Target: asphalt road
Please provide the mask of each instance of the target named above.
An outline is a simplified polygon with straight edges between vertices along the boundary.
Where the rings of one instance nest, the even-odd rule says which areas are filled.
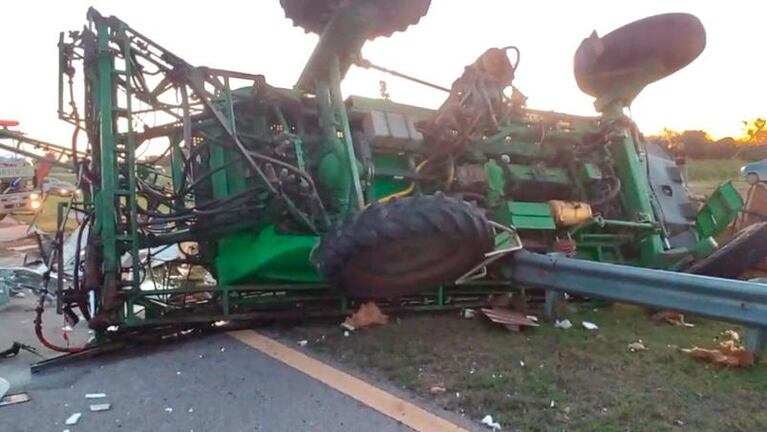
[[[22,404],[0,407],[0,432],[83,431],[196,431],[404,431],[410,429],[315,380],[223,334],[215,334],[179,343],[162,345],[126,354],[112,355],[56,368],[34,375],[25,386],[32,400]],[[89,404],[111,402],[110,411],[89,412]],[[75,412],[83,412],[76,426],[64,426],[65,419]],[[85,393],[106,393],[108,398],[92,400],[85,399]]]

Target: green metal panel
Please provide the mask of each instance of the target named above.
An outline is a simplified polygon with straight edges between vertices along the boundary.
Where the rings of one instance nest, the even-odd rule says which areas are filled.
[[[242,233],[219,241],[218,255],[215,261],[218,272],[219,284],[229,285],[270,281],[289,282],[316,283],[322,281],[310,259],[311,252],[319,241],[319,237],[315,236],[278,234],[273,225],[269,225],[257,233]]]
[[[409,157],[405,155],[378,153],[374,155],[373,162],[375,169],[375,177],[372,184],[373,198],[376,200],[406,189],[411,184],[413,171],[410,166]]]
[[[720,185],[696,215],[696,228],[700,238],[715,237],[722,233],[737,216],[742,209],[744,204],[741,196],[734,187],[730,181]]]
[[[566,170],[562,168],[515,164],[507,164],[507,171],[509,176],[512,181],[533,181],[552,182],[570,185],[570,179]]]
[[[110,31],[108,25],[101,20],[96,26],[98,47],[97,86],[95,95],[99,118],[100,132],[99,140],[100,148],[100,188],[97,193],[95,210],[99,228],[98,232],[102,246],[103,256],[102,268],[105,276],[105,297],[112,294],[116,287],[119,268],[119,252],[117,246],[116,208],[117,171],[116,148],[113,115],[115,107],[113,103],[113,62],[109,42]]]
[[[524,202],[515,202],[509,201],[494,213],[495,219],[502,223],[513,226],[519,229],[550,230],[554,230],[556,226],[551,210],[548,203]]]

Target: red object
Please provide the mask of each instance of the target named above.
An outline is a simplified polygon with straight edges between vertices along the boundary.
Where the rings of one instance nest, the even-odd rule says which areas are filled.
[[[13,120],[0,120],[0,126],[5,127],[12,127],[17,126],[21,123],[19,121]]]

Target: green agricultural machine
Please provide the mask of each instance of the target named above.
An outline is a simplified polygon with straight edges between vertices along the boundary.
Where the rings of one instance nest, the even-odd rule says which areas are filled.
[[[575,56],[574,71],[580,89],[595,97],[599,117],[585,117],[529,109],[513,78],[520,64],[518,47],[488,48],[447,89],[380,67],[361,57],[363,43],[415,25],[428,11],[430,0],[280,0],[287,18],[320,38],[294,88],[274,88],[263,75],[194,66],[117,19],[89,9],[85,28],[60,35],[60,117],[88,136],[88,153],[75,161],[86,199],[69,208],[83,213],[89,229],[79,232],[73,269],[58,281],[59,312],[78,310],[103,337],[113,339],[147,329],[210,323],[216,321],[346,314],[360,302],[374,299],[385,310],[433,310],[485,303],[489,294],[525,288],[544,293],[549,300],[562,292],[688,311],[742,323],[759,330],[767,324],[765,285],[710,277],[734,275],[765,255],[744,252],[765,227],[751,230],[723,253],[714,239],[735,218],[743,203],[730,184],[724,184],[700,210],[691,205],[679,169],[661,147],[645,141],[625,110],[645,86],[687,65],[705,48],[705,31],[697,18],[686,14],[660,15],[635,22],[602,37],[595,33],[583,41]],[[340,84],[353,65],[381,70],[445,91],[446,101],[436,110],[370,98],[342,95]],[[216,279],[216,285],[148,284],[152,257],[170,246],[187,243],[176,261],[206,268]],[[154,157],[138,159],[149,148]],[[732,264],[733,250],[741,257]]]

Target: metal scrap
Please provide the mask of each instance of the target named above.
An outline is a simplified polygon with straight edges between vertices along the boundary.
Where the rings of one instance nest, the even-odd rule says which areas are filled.
[[[0,399],[0,407],[4,406],[17,404],[27,402],[31,400],[31,399],[27,393],[17,393],[19,394],[6,395]]]
[[[481,310],[484,315],[493,322],[503,325],[511,331],[518,331],[522,327],[537,327],[540,325],[525,314],[505,309],[492,308],[494,309],[486,308],[482,308]]]

